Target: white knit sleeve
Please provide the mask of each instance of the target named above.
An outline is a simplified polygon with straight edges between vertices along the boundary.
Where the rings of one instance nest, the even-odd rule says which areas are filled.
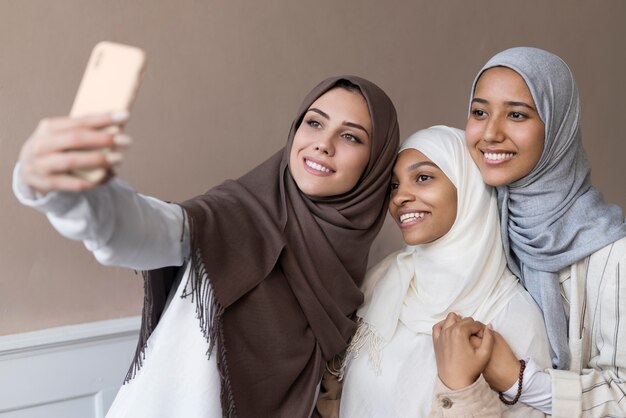
[[[42,197],[24,183],[19,174],[19,166],[16,166],[13,175],[13,189],[16,196],[21,203],[44,213],[57,231],[67,238],[81,241],[100,263],[143,270],[175,265],[182,265],[189,252],[189,236],[182,208],[177,205],[139,194],[119,179],[113,179],[101,187],[80,193],[62,192],[52,192]]]

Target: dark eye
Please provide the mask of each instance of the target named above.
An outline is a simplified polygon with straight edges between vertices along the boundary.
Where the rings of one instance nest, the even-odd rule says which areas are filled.
[[[317,121],[313,119],[306,121],[307,125],[311,126],[313,128],[317,128],[321,127],[321,124]]]
[[[399,187],[399,183],[393,182],[392,182],[389,187],[389,193],[391,194],[396,191]]]
[[[480,109],[473,109],[471,112],[472,116],[473,116],[476,118],[482,118],[486,116],[486,112]]]
[[[347,133],[342,135],[343,137],[344,138],[350,142],[353,142],[361,144],[362,142],[359,138],[351,134]]]
[[[522,113],[518,112],[511,112],[510,117],[511,115],[511,118],[519,120],[527,118],[526,117],[526,115]]]
[[[423,182],[428,180],[432,178],[433,177],[428,175],[422,174],[420,175],[418,175],[416,180],[418,181],[416,182]]]

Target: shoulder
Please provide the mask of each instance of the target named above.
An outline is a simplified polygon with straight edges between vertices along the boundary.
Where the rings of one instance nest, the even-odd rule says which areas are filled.
[[[607,245],[595,252],[585,259],[581,260],[566,271],[561,271],[561,281],[563,284],[564,278],[568,278],[573,274],[574,270],[578,270],[587,283],[601,283],[609,288],[616,287],[620,277],[624,275],[626,271],[626,236]],[[626,286],[626,282],[622,285]]]
[[[618,268],[619,266],[626,267],[626,236],[610,244],[609,244],[592,254],[589,258],[589,270],[591,271],[599,269],[605,270],[607,268]]]

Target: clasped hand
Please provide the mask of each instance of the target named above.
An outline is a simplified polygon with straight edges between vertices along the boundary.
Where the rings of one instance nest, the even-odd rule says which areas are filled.
[[[493,390],[500,392],[508,390],[518,379],[520,368],[520,363],[503,337],[489,326],[470,318],[463,318],[454,313],[449,313],[445,319],[434,325],[432,335],[439,377],[448,388],[455,390],[464,388],[474,383],[478,378],[482,374]]]

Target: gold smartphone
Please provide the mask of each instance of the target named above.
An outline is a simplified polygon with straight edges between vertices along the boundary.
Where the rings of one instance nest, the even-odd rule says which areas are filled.
[[[92,51],[70,112],[70,116],[75,117],[119,111],[129,111],[136,96],[146,65],[145,53],[140,48],[111,42],[104,41],[97,44]],[[77,170],[72,173],[93,183],[101,182],[107,174],[106,169],[92,169],[90,170]],[[123,126],[113,126],[106,129],[113,133],[118,133]]]

